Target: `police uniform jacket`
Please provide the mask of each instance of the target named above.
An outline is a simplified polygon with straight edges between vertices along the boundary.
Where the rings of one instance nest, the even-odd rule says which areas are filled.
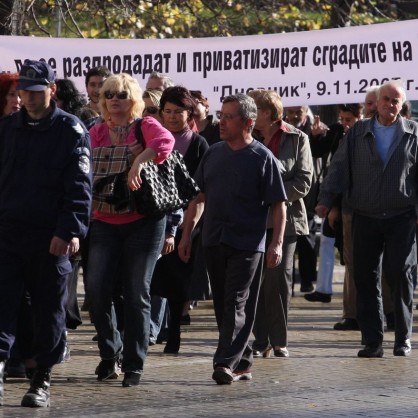
[[[78,118],[63,111],[51,101],[52,111],[44,120],[30,121],[25,108],[0,120],[0,229],[4,231],[10,228],[18,227],[24,230],[36,231],[43,235],[57,236],[68,242],[74,237],[84,237],[87,232],[91,207],[91,159],[89,135]]]

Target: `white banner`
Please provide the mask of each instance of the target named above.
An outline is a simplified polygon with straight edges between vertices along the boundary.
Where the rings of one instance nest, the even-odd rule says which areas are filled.
[[[275,89],[282,96],[284,105],[312,105],[362,102],[369,87],[391,79],[402,79],[407,91],[407,99],[418,100],[418,19],[399,22],[305,32],[218,38],[138,40],[77,39],[0,36],[0,71],[18,71],[24,59],[43,59],[51,64],[59,78],[71,78],[81,91],[85,92],[84,77],[89,68],[99,65],[106,65],[113,73],[127,72],[133,75],[143,88],[151,71],[155,70],[169,75],[176,84],[181,84],[190,89],[201,90],[208,98],[213,110],[219,109],[222,97],[237,92],[246,92],[255,88]]]

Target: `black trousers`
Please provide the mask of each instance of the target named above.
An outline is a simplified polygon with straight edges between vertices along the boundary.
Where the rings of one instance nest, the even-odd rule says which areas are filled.
[[[40,236],[39,233],[25,230],[18,234],[7,231],[0,231],[0,290],[0,360],[9,359],[11,348],[15,340],[18,316],[25,289],[29,293],[31,304],[31,313],[33,320],[33,358],[40,367],[50,367],[61,361],[65,345],[66,317],[65,313],[67,298],[67,281],[68,275],[71,271],[71,265],[68,256],[58,257],[49,254],[49,245],[51,237]]]
[[[248,343],[250,338],[255,317],[257,302],[260,286],[264,254],[259,252],[245,251],[235,249],[225,245],[221,245],[213,247],[206,247],[205,252],[207,265],[212,292],[216,319],[219,331],[218,345],[214,357],[214,367],[221,366],[229,367],[232,371],[237,370],[245,370],[251,367],[253,361],[252,350]]]
[[[394,306],[395,322],[395,342],[402,342],[411,337],[412,328],[413,282],[416,271],[417,258],[416,249],[416,219],[415,208],[409,212],[386,219],[378,219],[360,215],[355,213],[353,217],[353,264],[354,276],[357,292],[357,317],[365,345],[381,344],[383,340],[384,317],[382,299],[382,287],[381,282],[382,260],[386,279],[389,285]]]
[[[301,285],[305,287],[311,286],[313,281],[316,281],[317,271],[317,258],[318,254],[316,240],[317,225],[313,218],[308,220],[309,231],[309,235],[298,235],[297,240],[296,250],[298,253],[298,257],[299,263],[298,263]]]

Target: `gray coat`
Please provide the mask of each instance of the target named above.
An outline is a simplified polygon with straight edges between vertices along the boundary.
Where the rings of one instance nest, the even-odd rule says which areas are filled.
[[[282,165],[282,178],[288,201],[286,202],[287,210],[285,236],[299,235],[305,235],[309,234],[307,215],[304,203],[303,198],[308,192],[311,186],[313,171],[313,165],[308,136],[300,130],[285,122],[283,122],[285,128],[288,132],[282,132],[280,146],[279,156],[276,156]],[[271,227],[271,222],[269,217],[268,227]]]

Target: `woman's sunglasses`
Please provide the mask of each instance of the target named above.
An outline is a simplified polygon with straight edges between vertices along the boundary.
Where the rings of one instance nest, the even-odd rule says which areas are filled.
[[[115,95],[117,99],[123,100],[127,99],[129,95],[127,91],[116,92],[112,91],[105,91],[104,94],[105,98],[111,100]]]
[[[151,106],[149,106],[144,108],[144,112],[146,112],[150,114],[155,114],[157,113],[159,109],[157,107]]]

